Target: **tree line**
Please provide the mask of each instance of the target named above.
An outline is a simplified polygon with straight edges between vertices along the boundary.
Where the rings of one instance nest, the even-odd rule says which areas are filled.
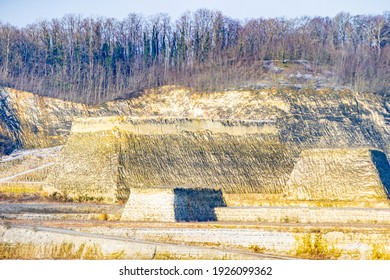
[[[147,17],[137,14],[130,14],[123,20],[100,17],[84,17],[77,15],[67,15],[59,19],[45,20],[20,28],[0,22],[0,84],[45,95],[81,102],[94,103],[132,95],[146,88],[171,84],[188,86],[203,90],[216,90],[258,79],[267,74],[264,61],[308,61],[313,69],[329,69],[338,83],[359,89],[380,92],[389,91],[390,66],[390,13],[386,12],[381,15],[353,15],[341,13],[332,18],[326,17],[302,17],[293,19],[279,18],[240,20],[230,18],[217,11],[202,9],[193,12],[187,12],[173,22],[166,13]]]

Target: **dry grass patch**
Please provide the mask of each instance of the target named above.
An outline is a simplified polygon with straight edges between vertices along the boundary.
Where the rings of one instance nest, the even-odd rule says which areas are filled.
[[[374,260],[390,260],[390,253],[387,251],[386,251],[384,247],[379,245],[374,245],[373,248],[371,255],[371,259]]]
[[[330,246],[326,241],[321,233],[315,233],[311,234],[306,234],[299,238],[297,238],[297,247],[295,251],[295,255],[299,257],[307,258],[312,259],[337,259],[342,255],[342,250],[337,249],[333,246]]]
[[[41,184],[17,183],[19,182],[8,182],[6,183],[1,183],[0,186],[0,193],[7,195],[12,195],[31,194],[42,194],[42,189],[43,189]]]
[[[77,259],[96,260],[124,259],[124,251],[120,251],[111,253],[103,253],[99,246],[95,244],[92,245],[82,244],[78,246],[72,243],[64,243],[57,245],[52,244],[43,246],[38,246],[31,243],[19,243],[11,244],[3,242],[0,245],[0,259],[16,259],[20,260],[37,259],[71,260]]]

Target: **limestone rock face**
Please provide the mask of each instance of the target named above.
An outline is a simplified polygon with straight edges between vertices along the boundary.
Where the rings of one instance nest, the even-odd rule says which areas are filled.
[[[357,201],[386,200],[390,194],[390,167],[386,157],[381,151],[361,148],[362,149],[324,149],[306,150],[302,151],[289,180],[287,184],[287,191],[289,199],[308,200],[342,200]]]
[[[390,155],[390,108],[385,97],[367,93],[355,93],[348,91],[303,89],[298,91],[289,88],[205,93],[177,87],[163,87],[158,89],[148,90],[138,97],[127,100],[118,100],[95,106],[89,106],[36,95],[7,88],[0,89],[0,153],[8,153],[17,148],[35,148],[53,146],[65,143],[70,132],[72,122],[75,117],[126,116],[147,117],[151,116],[200,118],[205,119],[247,119],[268,122],[270,129],[278,131],[281,142],[296,146],[300,149],[317,148],[340,148],[369,146],[383,150]]]
[[[0,154],[8,154],[14,150],[55,146],[66,143],[54,171],[48,178],[47,190],[85,199],[100,199],[111,202],[127,198],[132,188],[145,188],[159,186],[181,186],[199,188],[221,188],[224,192],[241,193],[259,192],[270,194],[282,192],[288,180],[288,188],[295,194],[295,199],[353,199],[372,200],[385,198],[388,194],[388,167],[386,156],[390,154],[390,107],[386,97],[367,93],[355,93],[351,91],[277,88],[254,90],[205,93],[178,87],[162,87],[146,91],[139,96],[126,100],[118,100],[95,106],[73,103],[6,88],[0,88]],[[317,149],[323,152],[304,151],[298,159],[300,150]],[[358,150],[359,146],[373,149]],[[386,153],[380,153],[374,149],[381,149]],[[329,169],[330,175],[322,173]]]
[[[179,118],[146,118],[101,117],[95,118],[77,119],[73,126],[71,136],[62,151],[59,160],[52,173],[48,178],[46,190],[51,193],[56,191],[72,197],[89,196],[110,202],[127,198],[133,188],[152,188],[156,186],[178,186],[196,188],[219,188],[226,192],[241,193],[255,192],[272,193],[280,193],[293,167],[292,156],[293,150],[278,142],[277,131],[270,130],[267,123],[252,121],[225,121]]]
[[[0,154],[8,154],[14,149],[21,148],[26,149],[47,147],[60,145],[65,143],[70,131],[73,118],[77,116],[88,116],[90,112],[85,105],[68,102],[57,99],[42,97],[31,93],[8,89],[0,88]]]
[[[390,155],[390,107],[386,105],[388,101],[385,97],[367,93],[355,93],[348,90],[321,90],[309,89],[295,90],[287,88],[273,88],[258,90],[215,92],[208,93],[192,91],[184,88],[165,87],[147,91],[138,98],[105,104],[108,111],[115,111],[119,114],[142,116],[182,117],[212,119],[239,119],[260,120],[274,126],[279,132],[280,142],[296,145],[299,149],[320,148],[343,148],[369,146],[383,150]]]
[[[51,173],[48,176],[46,180],[45,189],[49,194],[59,193],[67,197],[82,201],[87,201],[92,199],[96,201],[102,201],[111,203],[117,201],[120,184],[118,176],[118,135],[116,130],[110,131],[103,131],[91,133],[77,134],[72,135],[60,153],[59,158]],[[125,196],[128,195],[128,190]]]

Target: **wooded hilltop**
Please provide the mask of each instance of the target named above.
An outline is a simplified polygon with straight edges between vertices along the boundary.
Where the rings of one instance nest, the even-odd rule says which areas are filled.
[[[123,20],[100,17],[84,17],[77,15],[67,15],[62,18],[42,21],[20,28],[0,22],[0,85],[73,101],[94,104],[119,98],[130,97],[147,88],[165,85],[175,85],[191,87],[198,90],[209,91],[254,84],[266,78],[278,77],[286,69],[293,68],[303,74],[326,76],[339,85],[347,86],[358,91],[368,91],[384,94],[389,91],[390,65],[390,13],[386,12],[381,15],[351,15],[347,13],[340,13],[334,17],[317,17],[253,19],[243,21],[230,18],[217,11],[202,9],[185,13],[173,22],[167,14],[159,14],[148,17],[137,14],[130,14]]]

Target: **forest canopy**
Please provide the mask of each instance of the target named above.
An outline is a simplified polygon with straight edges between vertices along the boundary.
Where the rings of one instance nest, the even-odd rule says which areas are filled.
[[[381,15],[353,15],[341,13],[332,18],[326,17],[304,17],[292,19],[280,18],[261,18],[242,21],[230,18],[217,11],[201,9],[194,12],[187,12],[173,22],[167,14],[159,14],[148,17],[137,14],[130,14],[123,20],[100,17],[84,17],[77,15],[67,15],[59,19],[45,20],[20,28],[0,22],[0,86],[7,86],[40,94],[79,102],[94,103],[130,96],[147,88],[165,85],[179,85],[192,87],[201,90],[221,90],[260,80],[270,74],[269,63],[276,63],[283,68],[297,62],[310,65],[306,70],[315,73],[331,73],[330,77],[338,84],[362,90],[384,93],[390,89],[390,13],[386,12]]]

